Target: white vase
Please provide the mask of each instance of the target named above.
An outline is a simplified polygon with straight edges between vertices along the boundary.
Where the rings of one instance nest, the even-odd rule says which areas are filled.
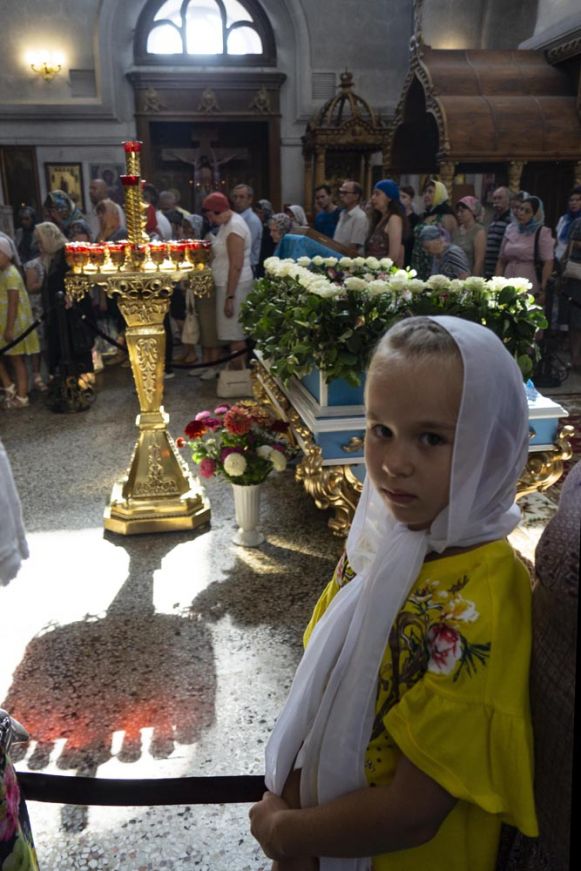
[[[234,543],[246,547],[258,547],[264,540],[264,536],[257,528],[259,519],[261,484],[249,485],[242,485],[232,484],[234,499],[236,521],[239,527],[233,538]]]

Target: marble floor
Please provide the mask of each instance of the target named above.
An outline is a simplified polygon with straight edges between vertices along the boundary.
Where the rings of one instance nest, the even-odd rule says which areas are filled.
[[[14,583],[0,590],[2,653],[0,661],[0,702],[25,724],[33,738],[16,765],[20,770],[119,778],[181,777],[194,775],[263,774],[263,749],[301,653],[301,632],[319,592],[331,573],[343,545],[329,533],[326,514],[317,509],[289,470],[265,482],[262,518],[266,542],[257,550],[232,545],[234,514],[229,484],[210,480],[205,486],[212,505],[212,523],[194,532],[124,537],[102,531],[102,511],[114,480],[126,467],[135,438],[134,421],[138,409],[129,370],[116,366],[100,374],[97,401],[87,413],[54,415],[36,395],[28,410],[0,411],[0,433],[10,457],[23,504],[31,554]],[[30,809],[42,871],[183,871],[259,871],[270,866],[247,833],[248,804],[135,808],[80,808],[33,802]],[[171,416],[170,431],[176,437],[194,413],[215,403],[215,385],[179,372],[166,386],[165,406]],[[529,555],[555,504],[548,494],[527,500],[525,521],[518,533],[523,551]],[[571,381],[562,387],[563,403],[578,407],[581,384]]]

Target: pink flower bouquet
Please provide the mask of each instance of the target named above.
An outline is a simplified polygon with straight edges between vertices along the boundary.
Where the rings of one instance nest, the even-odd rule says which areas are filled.
[[[274,417],[268,409],[253,401],[244,400],[232,406],[225,403],[215,408],[213,412],[207,410],[200,412],[187,425],[184,432],[194,461],[198,466],[201,477],[210,478],[219,475],[236,484],[247,485],[262,483],[273,470],[281,473],[286,467],[287,461],[297,453],[288,440],[288,424]]]

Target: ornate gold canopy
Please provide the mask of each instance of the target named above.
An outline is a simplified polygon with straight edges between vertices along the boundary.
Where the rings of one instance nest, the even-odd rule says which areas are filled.
[[[325,104],[308,123],[305,134],[302,139],[305,164],[305,203],[308,208],[313,201],[315,188],[324,182],[337,183],[347,177],[357,179],[367,194],[371,187],[371,158],[374,153],[383,153],[387,135],[387,127],[365,99],[353,91],[353,76],[348,70],[340,75],[340,91]]]

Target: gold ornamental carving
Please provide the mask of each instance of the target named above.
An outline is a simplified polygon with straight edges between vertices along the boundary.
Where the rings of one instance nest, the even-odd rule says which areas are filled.
[[[508,187],[511,192],[518,192],[521,188],[521,179],[526,161],[513,160],[508,163]]]
[[[179,282],[183,288],[191,287],[196,296],[207,296],[213,288],[212,272],[207,265],[210,244],[202,240],[150,241],[144,230],[145,206],[141,197],[140,142],[125,142],[127,174],[120,177],[124,188],[128,238],[115,243],[68,243],[64,250],[72,270],[65,278],[67,292],[75,299],[80,299],[97,283],[109,297],[115,296],[127,326],[125,337],[140,409],[137,419],[138,437],[127,472],[116,481],[104,514],[104,527],[110,531],[125,535],[194,529],[210,519],[210,506],[202,488],[179,455],[167,428],[169,416],[163,409],[165,341],[164,321],[175,285]]]
[[[136,343],[136,360],[140,375],[147,404],[151,404],[155,394],[157,380],[156,376],[158,358],[157,351],[157,339],[153,337],[151,338],[138,339]]]
[[[220,107],[214,90],[210,88],[206,88],[203,92],[199,103],[197,109],[199,112],[203,112],[209,114],[215,112],[220,112]]]
[[[542,451],[530,453],[525,469],[517,485],[517,500],[531,493],[546,490],[560,479],[563,472],[563,463],[572,458],[571,440],[574,434],[574,427],[566,424],[559,432],[555,445],[555,450]]]
[[[167,107],[161,100],[157,91],[153,87],[149,87],[143,92],[142,111],[147,112],[152,112],[156,113]]]
[[[257,92],[250,104],[248,108],[253,109],[262,114],[268,114],[272,112],[270,97],[268,92],[265,87],[261,87]]]

